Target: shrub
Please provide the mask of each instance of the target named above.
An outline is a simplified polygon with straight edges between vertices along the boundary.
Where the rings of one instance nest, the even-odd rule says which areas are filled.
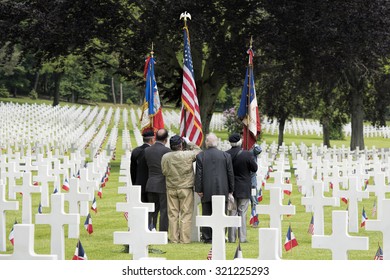
[[[0,88],[0,97],[3,98],[9,98],[10,96],[10,94],[6,87],[3,85],[1,85]]]
[[[237,113],[235,107],[228,109],[223,112],[224,119],[225,119],[224,123],[224,127],[226,128],[229,133],[240,132],[242,129],[242,125],[243,127],[242,121],[238,118]]]
[[[29,96],[30,99],[34,100],[38,99],[38,95],[37,91],[33,89],[33,90],[30,91]]]

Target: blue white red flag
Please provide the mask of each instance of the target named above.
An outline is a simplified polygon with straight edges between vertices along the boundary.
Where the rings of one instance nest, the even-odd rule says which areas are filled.
[[[91,234],[93,233],[92,219],[90,213],[88,213],[88,215],[85,221],[84,226],[88,233]]]
[[[97,194],[101,200],[102,196],[102,188],[100,185],[98,192],[98,194]]]
[[[74,255],[72,259],[73,260],[87,260],[87,256],[81,243],[80,240],[79,240],[76,247]]]
[[[257,200],[259,202],[261,202],[263,199],[262,187],[260,187],[259,190]]]
[[[96,198],[94,197],[91,207],[92,210],[96,213],[97,213],[97,207]]]
[[[190,46],[189,32],[187,27],[184,27],[184,44],[183,67],[183,74],[182,93],[181,97],[182,103],[180,125],[180,136],[189,138],[188,139],[192,142],[201,147],[203,140],[203,135],[199,104],[198,101],[196,85],[194,75],[193,65]]]
[[[256,209],[254,206],[251,212],[250,223],[250,225],[254,227],[258,226],[259,222],[258,218],[258,214],[256,213]]]
[[[286,251],[288,251],[297,246],[298,246],[298,243],[293,232],[291,228],[291,226],[289,226],[288,231],[286,235],[285,243],[284,246]]]
[[[365,227],[365,223],[367,219],[368,221],[367,215],[366,217],[366,213],[364,208],[363,206],[362,214],[362,218],[360,226],[363,227]]]
[[[243,124],[243,148],[246,150],[250,150],[256,142],[261,129],[260,117],[259,116],[255,85],[253,69],[253,61],[254,53],[251,47],[247,52],[249,56],[249,61],[245,77],[244,84],[242,91],[240,105],[238,111],[238,117],[242,120]]]
[[[38,213],[41,214],[42,214],[42,206],[40,202],[38,208]]]
[[[375,255],[374,260],[383,260],[383,252],[380,246],[378,244],[378,248]]]
[[[9,240],[14,247],[14,226],[12,226],[12,228],[9,234]],[[18,223],[17,222],[15,219],[14,225]]]
[[[69,191],[69,186],[70,188],[69,183],[69,182],[67,178],[66,177],[62,186],[62,189],[66,191]]]
[[[155,60],[153,56],[151,56],[146,59],[145,63],[144,72],[144,77],[146,81],[145,92],[145,96],[144,100],[142,116],[140,121],[142,130],[152,127],[155,131],[159,129],[164,128],[164,123],[161,104],[159,96],[157,84],[154,71]]]

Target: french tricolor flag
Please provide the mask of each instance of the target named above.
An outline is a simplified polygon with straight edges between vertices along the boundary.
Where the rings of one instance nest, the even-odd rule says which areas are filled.
[[[84,226],[88,233],[91,234],[93,233],[92,219],[90,213],[89,213],[85,221]]]
[[[288,251],[292,249],[294,247],[298,246],[298,243],[293,232],[291,228],[291,226],[289,226],[288,231],[286,237],[284,246],[286,251]]]
[[[67,178],[66,177],[62,186],[62,189],[66,191],[69,191],[69,186],[70,188],[69,183],[69,182]]]

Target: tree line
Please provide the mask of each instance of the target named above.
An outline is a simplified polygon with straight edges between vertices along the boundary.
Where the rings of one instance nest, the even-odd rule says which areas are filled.
[[[351,149],[364,148],[363,121],[369,121],[376,125],[384,125],[389,112],[390,96],[389,65],[388,57],[390,46],[390,2],[385,0],[321,0],[201,0],[197,1],[179,0],[175,1],[135,0],[87,0],[81,1],[59,0],[0,0],[0,93],[6,89],[12,94],[19,92],[50,96],[53,100],[53,105],[57,105],[61,96],[71,101],[108,99],[115,103],[120,88],[125,87],[125,99],[136,103],[142,96],[143,84],[142,73],[145,56],[150,52],[153,44],[157,63],[155,69],[160,95],[164,102],[180,105],[182,74],[183,22],[179,20],[180,13],[188,11],[193,18],[188,23],[190,33],[192,57],[204,132],[208,133],[212,115],[216,107],[235,102],[240,94],[247,62],[247,51],[252,36],[255,53],[254,70],[259,106],[262,116],[267,116],[267,121],[276,121],[279,125],[279,145],[283,142],[284,123],[293,117],[312,117],[320,120],[323,127],[323,143],[330,146],[331,134],[340,130],[345,122],[352,121]]]

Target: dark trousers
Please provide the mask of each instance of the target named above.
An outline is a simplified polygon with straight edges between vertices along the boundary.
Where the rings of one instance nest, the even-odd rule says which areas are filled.
[[[148,202],[156,204],[155,205],[155,211],[150,213],[149,214],[149,228],[151,229],[156,228],[158,216],[160,213],[159,222],[159,231],[168,231],[168,225],[167,204],[167,197],[166,193],[154,193],[149,192],[147,195]]]

